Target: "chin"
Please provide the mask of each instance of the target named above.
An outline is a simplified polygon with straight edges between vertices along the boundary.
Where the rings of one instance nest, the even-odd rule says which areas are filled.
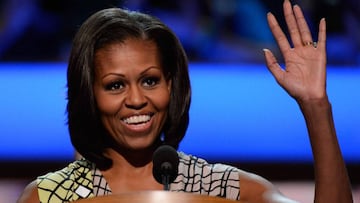
[[[126,148],[129,148],[127,149],[136,151],[140,150],[145,150],[151,148],[152,148],[157,145],[159,145],[156,143],[158,143],[156,139],[151,139],[153,140],[138,140],[131,142],[127,143]]]

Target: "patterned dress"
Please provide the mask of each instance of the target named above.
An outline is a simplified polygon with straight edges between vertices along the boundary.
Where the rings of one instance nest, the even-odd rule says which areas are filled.
[[[38,177],[37,181],[39,198],[41,203],[58,203],[75,201],[80,199],[111,194],[111,189],[100,171],[96,168],[94,164],[87,160],[83,159],[73,162],[63,169],[55,172],[49,173],[43,176]],[[170,186],[170,191],[194,193],[198,194],[223,197],[228,199],[237,200],[240,198],[239,171],[237,168],[222,164],[208,164],[205,160],[179,152],[179,159],[180,159],[178,176]]]

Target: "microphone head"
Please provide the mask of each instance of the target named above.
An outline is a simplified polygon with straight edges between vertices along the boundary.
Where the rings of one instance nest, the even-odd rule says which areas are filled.
[[[163,181],[163,176],[168,177],[169,183],[167,184],[169,184],[175,180],[178,174],[178,171],[179,159],[177,151],[172,147],[168,145],[162,145],[154,152],[153,157],[153,175],[157,182],[164,184]]]

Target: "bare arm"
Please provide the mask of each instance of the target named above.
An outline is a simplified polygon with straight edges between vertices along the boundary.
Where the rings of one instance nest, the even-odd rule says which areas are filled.
[[[352,197],[350,183],[344,161],[339,146],[333,121],[331,106],[326,93],[326,24],[325,19],[321,20],[319,26],[318,43],[314,45],[312,37],[300,7],[296,5],[292,6],[288,0],[284,0],[284,12],[285,18],[293,44],[292,48],[272,13],[268,13],[268,22],[271,30],[279,46],[281,52],[285,60],[285,69],[281,68],[271,51],[265,50],[265,57],[268,68],[275,78],[279,85],[285,89],[298,103],[305,119],[311,144],[314,159],[315,181],[315,202],[352,202]]]
[[[331,106],[328,100],[325,97],[324,99],[304,102],[299,102],[300,107],[304,115],[307,124],[314,157],[315,181],[315,202],[352,202],[352,197],[350,183],[349,179],[336,136],[334,125],[332,117]]]
[[[265,179],[255,174],[249,173],[244,171],[240,171],[239,173],[240,187],[240,201],[246,202],[249,203],[297,203],[294,201],[289,199],[281,194],[275,186],[271,183]]]
[[[37,185],[36,180],[32,182],[26,187],[21,195],[17,201],[17,203],[37,203],[41,202],[39,200],[37,189]]]

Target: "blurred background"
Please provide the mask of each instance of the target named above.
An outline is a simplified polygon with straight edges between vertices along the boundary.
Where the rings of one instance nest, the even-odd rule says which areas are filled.
[[[258,50],[265,47],[276,48],[275,44],[266,22],[266,13],[271,11],[278,17],[280,24],[284,26],[282,11],[282,0],[267,1],[263,0],[180,0],[172,1],[150,0],[87,0],[0,0],[0,7],[0,60],[5,61],[66,61],[73,37],[78,27],[89,15],[102,8],[113,7],[122,7],[134,10],[139,10],[157,16],[172,28],[179,36],[188,54],[191,61],[212,62],[263,62],[262,56]],[[360,21],[359,16],[360,10],[359,1],[355,0],[301,0],[292,2],[301,5],[316,39],[318,21],[324,16],[327,20],[328,42],[328,58],[330,64],[351,65],[360,65],[360,48]]]
[[[193,92],[190,124],[188,133],[180,147],[183,151],[203,157],[212,162],[221,162],[228,163],[264,176],[274,182],[287,195],[302,202],[309,202],[313,195],[312,172],[312,159],[304,123],[296,104],[279,87],[265,68],[262,49],[267,48],[271,49],[281,62],[280,54],[266,22],[266,15],[270,10],[277,17],[281,26],[285,28],[282,12],[282,0],[177,0],[171,1],[149,0],[0,0],[0,134],[2,142],[0,144],[0,202],[14,202],[24,186],[38,175],[64,167],[74,156],[65,125],[66,64],[71,47],[72,38],[83,21],[92,14],[101,9],[111,7],[121,7],[144,12],[158,17],[170,27],[179,37],[189,57]],[[354,190],[355,202],[359,202],[360,164],[360,105],[360,0],[297,0],[292,3],[301,5],[316,42],[318,23],[323,16],[327,20],[327,43],[329,74],[328,85],[329,96],[333,103],[334,115],[340,143],[347,163]]]

